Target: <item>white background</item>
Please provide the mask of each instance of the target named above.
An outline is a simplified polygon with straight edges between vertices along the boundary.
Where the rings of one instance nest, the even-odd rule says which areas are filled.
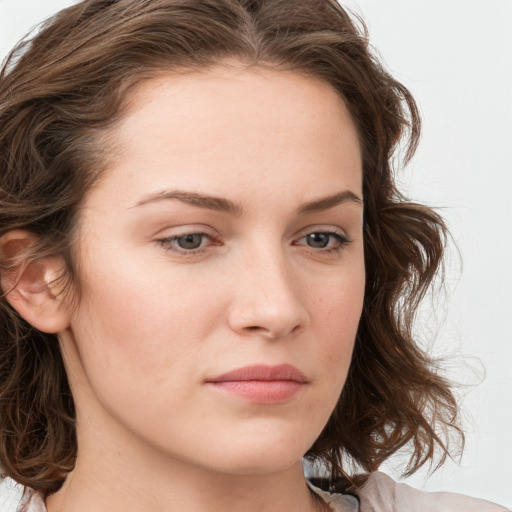
[[[512,337],[510,325],[512,314],[512,156],[512,0],[348,0],[342,3],[363,16],[370,30],[370,40],[379,51],[391,72],[409,88],[418,101],[424,120],[423,139],[415,159],[399,177],[407,194],[414,199],[441,208],[462,256],[462,267],[454,250],[448,267],[447,298],[436,302],[437,322],[433,322],[430,308],[426,307],[418,328],[424,338],[436,332],[435,353],[450,357],[449,365],[456,380],[472,385],[466,389],[464,402],[467,437],[466,452],[460,464],[449,463],[427,480],[426,471],[415,475],[407,482],[429,490],[452,490],[489,499],[512,507],[512,370]],[[4,56],[13,44],[34,24],[73,2],[69,0],[0,0],[0,55]],[[385,468],[395,476],[401,460],[394,460]],[[486,375],[482,382],[475,386],[484,371]]]

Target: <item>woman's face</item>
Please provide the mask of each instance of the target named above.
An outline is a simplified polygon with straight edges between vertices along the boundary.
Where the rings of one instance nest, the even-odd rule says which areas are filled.
[[[133,97],[130,109],[112,135],[115,142],[111,167],[87,195],[81,213],[78,236],[80,300],[77,310],[69,309],[69,327],[60,337],[77,408],[79,450],[115,449],[133,461],[134,453],[218,471],[241,474],[275,471],[296,463],[315,441],[331,414],[346,378],[363,301],[364,285],[362,179],[360,150],[356,130],[341,99],[328,84],[288,72],[219,66],[203,72],[166,76],[144,83]]]

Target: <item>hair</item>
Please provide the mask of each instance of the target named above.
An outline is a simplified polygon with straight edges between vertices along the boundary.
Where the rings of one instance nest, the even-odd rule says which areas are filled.
[[[364,22],[351,17],[335,0],[86,0],[64,10],[45,22],[35,36],[20,43],[9,55],[0,74],[0,236],[18,228],[32,233],[35,241],[25,256],[28,261],[57,253],[65,259],[70,284],[77,280],[74,240],[81,201],[108,164],[108,148],[103,140],[126,110],[131,91],[142,82],[162,73],[201,69],[233,59],[243,64],[301,73],[328,82],[344,100],[358,129],[363,160],[364,228],[366,283],[364,303],[348,377],[333,414],[306,457],[326,464],[333,481],[346,481],[348,467],[372,471],[403,446],[412,448],[404,473],[410,474],[440,454],[440,465],[449,452],[450,433],[460,434],[456,401],[448,381],[440,375],[438,364],[413,339],[412,326],[419,303],[440,271],[447,234],[442,218],[430,208],[406,201],[395,186],[392,164],[399,147],[405,148],[404,164],[413,156],[420,135],[420,116],[410,92],[388,74],[370,48]],[[74,466],[77,449],[74,405],[56,335],[39,332],[22,319],[7,301],[5,289],[0,297],[0,464],[5,474],[27,486],[47,493],[57,490]],[[5,258],[0,261],[0,271],[8,272],[16,263]]]

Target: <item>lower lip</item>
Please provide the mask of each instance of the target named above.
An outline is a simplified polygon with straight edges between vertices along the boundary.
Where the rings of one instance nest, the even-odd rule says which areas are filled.
[[[285,403],[293,399],[305,388],[306,384],[301,382],[286,380],[266,381],[249,380],[245,381],[231,381],[213,382],[207,383],[216,390],[242,398],[258,404],[280,404]]]

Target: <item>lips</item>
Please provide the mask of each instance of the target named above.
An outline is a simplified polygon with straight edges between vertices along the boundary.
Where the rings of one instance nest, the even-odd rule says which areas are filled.
[[[248,400],[253,403],[264,404],[278,404],[288,402],[304,390],[308,383],[308,377],[297,368],[288,364],[273,366],[257,365],[240,368],[206,380],[206,384],[217,391]]]

